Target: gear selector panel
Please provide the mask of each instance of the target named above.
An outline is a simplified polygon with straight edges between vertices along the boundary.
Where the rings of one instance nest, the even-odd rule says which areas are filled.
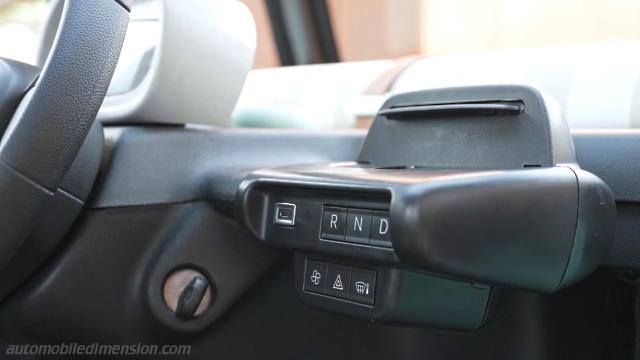
[[[365,209],[343,208],[328,206],[324,206],[323,211],[321,234],[321,239],[326,240],[331,240],[391,248],[389,218],[388,212],[374,211]]]
[[[313,305],[370,319],[398,319],[398,306],[406,301],[401,293],[408,283],[430,289],[428,299],[439,306],[450,300],[433,288],[448,284],[474,284],[487,291],[481,294],[463,287],[458,296],[480,299],[482,312],[491,306],[498,288],[504,286],[549,293],[566,287],[584,278],[596,269],[606,256],[614,234],[615,204],[611,191],[601,179],[579,167],[568,127],[555,100],[531,87],[512,85],[496,85],[432,90],[395,95],[387,100],[378,113],[356,161],[350,163],[298,165],[257,171],[246,177],[238,189],[237,215],[259,240],[296,251],[297,285],[303,299]],[[354,284],[354,277],[366,277],[369,281],[357,281],[349,293],[336,291],[331,282],[340,270],[340,284]],[[293,204],[295,209],[295,224],[278,223],[280,216],[292,216],[292,211],[281,213],[280,204]],[[414,315],[424,323],[437,323],[435,314],[417,316],[417,309]],[[468,328],[485,320],[462,324],[440,323],[446,327]]]
[[[329,191],[302,185],[284,187],[276,183],[262,182],[252,185],[250,201],[256,203],[256,221],[254,230],[265,242],[295,250],[301,250],[358,257],[385,262],[391,264],[399,264],[391,244],[391,224],[389,216],[390,198],[388,192],[383,190],[343,191],[339,189]],[[295,225],[283,225],[278,221],[283,203],[295,207]]]

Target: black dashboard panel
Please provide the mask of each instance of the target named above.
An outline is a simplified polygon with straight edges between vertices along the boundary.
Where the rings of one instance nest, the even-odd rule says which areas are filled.
[[[534,88],[516,85],[492,85],[428,90],[392,95],[382,106],[368,132],[356,162],[346,163],[313,163],[265,168],[248,174],[239,185],[236,203],[236,219],[250,230],[259,241],[309,255],[296,269],[296,278],[302,278],[302,294],[316,294],[302,299],[327,309],[372,320],[391,319],[405,300],[399,290],[399,283],[408,288],[407,274],[413,272],[449,278],[442,283],[466,282],[467,287],[478,285],[486,290],[474,315],[482,322],[501,286],[552,293],[584,279],[604,263],[614,237],[616,205],[613,194],[605,182],[578,165],[570,132],[558,109]],[[435,304],[456,302],[473,303],[475,293],[463,292],[455,294],[440,290],[413,299],[419,303],[436,298]],[[462,326],[444,318],[442,327],[475,329],[480,325]],[[340,265],[324,258],[339,256],[350,258]],[[374,312],[368,315],[354,304],[374,306]],[[399,272],[398,281],[388,280],[387,273]],[[426,325],[434,325],[433,316],[422,317]],[[429,286],[418,280],[412,287],[423,289]],[[420,318],[419,311],[409,312],[408,319]],[[386,245],[375,237],[388,234]],[[381,298],[380,292],[389,294],[396,301]],[[345,292],[343,278],[348,279],[349,292]],[[327,298],[321,306],[317,296]],[[375,265],[389,266],[371,269]]]
[[[583,168],[596,174],[606,182],[613,192],[617,203],[617,214],[616,235],[605,264],[616,268],[640,269],[640,131],[629,129],[614,130],[577,130],[572,132],[578,161]]]
[[[176,342],[192,344],[194,357],[246,358],[276,354],[281,358],[313,357],[382,359],[397,356],[400,350],[404,358],[452,358],[511,359],[515,351],[526,351],[530,358],[543,359],[580,357],[584,359],[627,358],[632,347],[632,297],[628,288],[604,269],[587,280],[551,296],[506,289],[492,321],[472,334],[408,327],[404,324],[381,326],[317,310],[300,302],[300,287],[291,283],[302,282],[293,259],[275,266],[282,257],[259,245],[228,219],[235,216],[232,204],[238,184],[246,174],[258,169],[296,163],[354,161],[366,134],[364,130],[330,131],[237,129],[229,130],[198,127],[161,126],[147,127],[107,127],[105,156],[97,184],[76,227],[68,234],[64,247],[22,290],[11,295],[0,312],[0,322],[5,338],[49,343],[68,340],[118,343],[130,339],[155,343]],[[209,247],[217,259],[206,267],[229,262],[227,251],[253,281],[236,288],[233,281],[224,283],[239,294],[249,291],[242,301],[226,309],[216,324],[195,335],[170,328],[153,317],[145,294],[133,300],[129,296],[140,293],[157,265],[153,254],[169,254],[160,266],[169,266],[173,260],[205,261],[203,254],[178,251],[181,242],[198,243],[198,248]],[[606,263],[618,267],[640,268],[637,238],[640,233],[640,205],[639,186],[640,131],[617,134],[606,131],[573,132],[578,158],[583,168],[603,177],[618,198],[618,233]],[[202,237],[203,233],[224,234],[230,239]],[[344,265],[342,257],[320,260]],[[246,258],[246,251],[254,252],[261,262]],[[230,273],[223,265],[215,274]],[[141,275],[130,280],[131,271]],[[363,263],[352,266],[370,269]],[[158,222],[168,225],[158,230]],[[302,296],[321,297],[304,292]],[[79,297],[68,297],[73,290]],[[284,338],[289,346],[281,346]]]
[[[582,168],[596,174],[606,182],[612,190],[618,202],[640,202],[640,130],[630,129],[602,130],[595,129],[591,130],[572,130],[573,139],[576,150],[577,159]]]
[[[299,251],[312,251],[389,263],[393,266],[487,284],[500,285],[551,293],[583,279],[601,265],[610,248],[615,230],[615,200],[607,184],[578,165],[570,132],[557,107],[535,88],[518,85],[490,85],[426,90],[392,95],[387,99],[375,117],[356,161],[349,163],[313,163],[261,169],[249,174],[239,186],[236,204],[238,220],[252,230],[257,239]],[[384,220],[393,235],[390,250],[372,244],[371,225],[382,217],[372,215],[385,214]],[[294,225],[297,209],[299,221]]]
[[[299,163],[355,161],[364,140],[367,130],[284,130],[262,129],[226,129],[199,127],[162,126],[145,128],[144,127],[105,127],[106,144],[103,168],[95,190],[87,205],[91,208],[101,208],[163,204],[208,199],[221,211],[229,216],[234,216],[233,202],[238,185],[246,175],[258,169]],[[605,181],[614,193],[620,214],[617,222],[616,237],[605,264],[616,267],[640,269],[640,231],[636,215],[640,215],[640,130],[580,130],[572,132],[578,161],[582,168],[597,175]]]

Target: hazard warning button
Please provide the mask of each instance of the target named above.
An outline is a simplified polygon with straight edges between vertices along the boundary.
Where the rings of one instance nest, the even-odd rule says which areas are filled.
[[[328,265],[326,293],[328,295],[344,299],[349,299],[349,294],[351,273],[351,269],[350,267],[333,264],[329,263]]]

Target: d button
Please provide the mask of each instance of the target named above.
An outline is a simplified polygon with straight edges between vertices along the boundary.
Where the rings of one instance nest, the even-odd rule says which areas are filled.
[[[371,245],[387,247],[391,247],[390,227],[389,216],[388,212],[374,212],[373,216],[371,234]]]

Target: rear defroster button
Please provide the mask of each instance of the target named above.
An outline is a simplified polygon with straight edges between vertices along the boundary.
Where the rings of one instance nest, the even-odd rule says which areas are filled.
[[[350,299],[358,302],[370,305],[374,305],[376,285],[376,272],[374,271],[353,268],[351,274],[350,295]]]

